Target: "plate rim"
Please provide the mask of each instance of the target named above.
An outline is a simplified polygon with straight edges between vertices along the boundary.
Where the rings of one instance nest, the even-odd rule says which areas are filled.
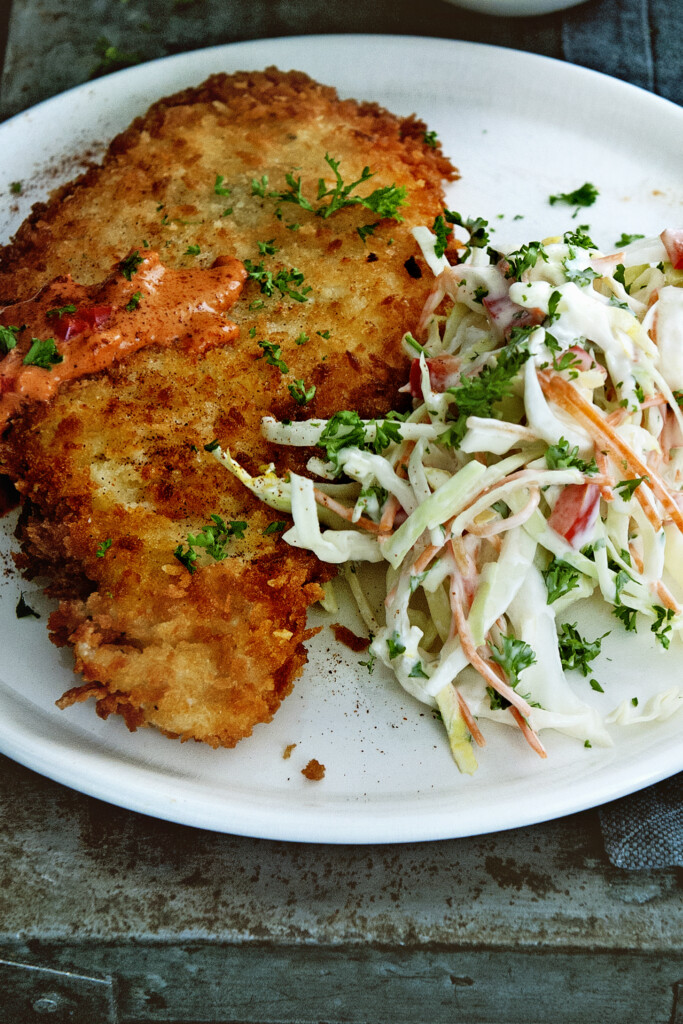
[[[318,821],[317,835],[312,835],[311,824],[321,812],[315,805],[304,812],[297,806],[298,822],[287,821],[287,809],[265,826],[258,812],[242,809],[238,820],[211,824],[204,810],[194,815],[190,806],[192,791],[185,801],[167,801],[166,806],[150,809],[143,796],[134,789],[117,795],[93,777],[75,778],[67,763],[60,769],[32,750],[30,743],[11,743],[0,726],[0,752],[44,776],[94,798],[140,813],[185,825],[237,835],[291,842],[353,844],[399,843],[459,838],[540,823],[594,807],[645,788],[683,769],[683,760],[674,770],[661,756],[651,756],[641,772],[618,787],[602,781],[598,772],[593,777],[594,791],[591,797],[566,795],[559,813],[542,804],[522,816],[507,813],[501,822],[472,823],[464,828],[454,828],[452,822],[443,821],[447,811],[421,828],[414,817],[396,824],[396,835],[388,835],[383,814],[378,828],[371,826],[366,819],[353,823],[353,804],[349,802],[349,813],[339,813],[339,807],[332,807],[332,820]],[[549,74],[598,82],[618,96],[638,97],[647,109],[656,109],[683,120],[683,108],[647,90],[598,71],[541,54],[485,43],[413,35],[345,33],[273,37],[216,45],[162,57],[78,85],[46,99],[0,123],[0,135],[22,129],[26,121],[93,89],[96,99],[105,82],[133,83],[129,91],[154,68],[194,65],[202,80],[208,74],[200,69],[207,53],[218,59],[221,55],[293,48],[298,46],[377,45],[379,41],[401,50],[416,44],[434,48],[456,60],[458,52],[477,52],[492,59],[549,69]],[[156,775],[164,771],[160,766],[128,765],[133,774],[143,768],[142,787],[147,770]],[[116,755],[106,749],[99,756],[117,763]],[[147,106],[160,96],[153,88]],[[272,63],[277,62],[277,52],[273,52]]]

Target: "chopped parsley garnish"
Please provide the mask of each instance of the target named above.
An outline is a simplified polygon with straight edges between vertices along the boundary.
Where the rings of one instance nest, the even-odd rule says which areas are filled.
[[[374,176],[367,165],[362,171],[360,178],[346,185],[339,171],[340,160],[336,160],[325,153],[325,161],[332,170],[335,177],[335,184],[328,188],[324,178],[318,179],[317,201],[319,205],[315,206],[303,193],[301,177],[295,179],[291,172],[284,176],[289,189],[267,192],[268,180],[264,175],[260,181],[252,180],[252,193],[264,197],[272,198],[282,203],[293,203],[308,211],[326,219],[341,209],[359,204],[383,218],[391,218],[400,222],[402,218],[397,211],[406,201],[406,187],[393,185],[377,189],[365,198],[352,194],[356,188]]]
[[[223,175],[216,175],[214,186],[214,193],[219,196],[227,196],[231,194],[231,189],[224,186],[223,183],[225,179]]]
[[[469,233],[470,237],[463,254],[463,258],[468,258],[472,248],[484,248],[488,245],[490,238],[488,231],[486,230],[489,222],[482,218],[463,218],[461,214],[455,211],[444,209],[444,218],[449,224],[464,227]]]
[[[435,130],[428,130],[424,132],[423,139],[424,143],[430,148],[435,149],[438,145],[438,136]]]
[[[288,366],[281,358],[281,345],[263,340],[258,342],[259,346],[263,349],[263,355],[267,364],[277,367],[283,374],[288,372]]]
[[[356,229],[359,236],[365,245],[366,237],[373,235],[376,228],[381,223],[378,221],[358,228]]]
[[[646,476],[622,481],[616,484],[614,489],[618,492],[623,499],[627,501],[631,499],[637,487],[642,483],[646,481],[649,482],[649,478]]]
[[[506,277],[519,281],[525,271],[536,266],[539,258],[545,262],[549,261],[543,245],[539,242],[531,242],[527,244],[522,245],[520,249],[506,255],[505,260],[507,264],[507,268],[505,272]]]
[[[673,609],[660,606],[653,606],[656,613],[656,621],[651,625],[651,630],[661,645],[666,649],[670,647],[670,634],[672,627],[671,621],[674,617],[674,613]]]
[[[295,379],[294,383],[288,385],[288,389],[292,397],[299,405],[306,405],[312,400],[316,392],[316,386],[312,385],[308,389],[302,379]]]
[[[376,659],[376,655],[370,651],[369,656],[367,661],[359,661],[359,665],[367,668],[370,675],[373,673]]]
[[[401,654],[405,652],[405,646],[400,641],[400,636],[398,632],[394,632],[387,640],[387,644],[390,660],[392,660]]]
[[[491,659],[502,667],[508,679],[510,686],[515,689],[518,684],[521,672],[537,661],[535,653],[529,645],[511,635],[501,635],[502,648],[493,647],[491,651]]]
[[[214,514],[210,516],[212,522],[204,527],[197,535],[189,534],[186,542],[188,550],[183,552],[184,544],[180,543],[174,552],[174,556],[186,567],[191,574],[196,571],[197,552],[194,548],[203,548],[215,561],[221,561],[228,557],[227,544],[232,538],[242,539],[247,526],[245,521],[231,521],[227,523],[219,516]]]
[[[488,296],[489,292],[487,288],[483,285],[476,288],[473,297],[475,301],[479,303],[483,303],[483,299]]]
[[[23,360],[23,365],[34,365],[44,369],[51,370],[52,366],[62,362],[64,357],[59,352],[54,338],[41,340],[36,338],[32,338],[32,345]]]
[[[575,217],[579,207],[588,207],[594,204],[599,194],[598,189],[589,182],[583,183],[583,185],[571,192],[557,194],[549,196],[549,202],[551,206],[557,203],[562,203],[576,207]]]
[[[553,359],[553,366],[555,370],[559,372],[569,370],[570,379],[575,379],[578,375],[578,368],[582,365],[580,359],[577,354],[568,350],[563,353],[558,359],[556,354]]]
[[[96,553],[96,557],[103,558],[113,543],[112,538],[108,538],[99,544]]]
[[[622,233],[621,237],[615,242],[615,248],[621,248],[627,246],[636,240],[646,237],[642,234],[637,233],[633,234]]]
[[[126,303],[125,310],[128,312],[132,312],[139,307],[142,294],[139,290],[131,296],[131,298],[127,304]]]
[[[636,632],[637,630],[636,619],[637,615],[636,610],[620,604],[613,608],[613,614],[617,619],[621,621],[624,628],[627,632],[631,631]]]
[[[220,443],[216,438],[209,443],[203,446],[205,451],[212,453],[220,447]]]
[[[373,442],[365,442],[365,425],[356,411],[342,411],[335,414],[328,422],[321,434],[318,445],[326,450],[328,460],[337,465],[339,452],[348,447],[357,447],[361,449],[374,449],[375,453],[379,454],[392,443],[397,443],[402,440],[399,423],[401,419],[400,414],[390,412],[384,420],[370,422],[375,424],[376,434]]]
[[[576,627],[576,623],[563,623],[558,634],[558,646],[563,669],[578,669],[585,677],[591,673],[590,663],[600,654],[602,641],[610,633],[606,633],[592,641],[583,638]]]
[[[409,678],[423,678],[427,679],[429,678],[428,674],[424,670],[421,661],[417,661],[413,666],[409,674]]]
[[[72,314],[76,312],[76,306],[73,304],[68,304],[60,307],[51,309],[46,312],[46,317],[58,316],[60,320],[64,314]]]
[[[22,181],[15,181],[10,183],[10,192],[13,194],[18,195],[22,193]]]
[[[625,278],[625,268],[623,264],[618,264],[615,269],[613,274],[614,280],[621,284],[624,288],[627,294],[630,294],[630,285],[627,285]]]
[[[598,272],[589,267],[582,269],[568,267],[565,259],[563,263],[564,270],[567,280],[576,284],[580,287],[589,285],[592,281],[601,276]]]
[[[266,536],[280,533],[287,529],[288,523],[285,521],[274,521],[269,524],[262,532],[264,536]]]
[[[568,231],[564,233],[563,238],[564,243],[570,246],[575,246],[579,248],[589,249],[598,249],[587,233],[589,225],[579,225],[576,231]]]
[[[261,255],[274,255],[278,250],[274,243],[275,243],[275,239],[271,239],[264,242],[257,242],[258,249]]]
[[[618,308],[631,312],[628,303],[620,301],[613,293],[609,298],[609,305]]]
[[[244,264],[249,279],[256,281],[259,285],[261,292],[271,298],[276,288],[277,288],[283,296],[288,296],[299,302],[308,302],[308,293],[312,290],[310,286],[302,287],[305,278],[303,273],[294,267],[289,270],[282,269],[274,275],[271,271],[265,271],[263,261],[256,265],[250,259],[245,259]]]
[[[549,469],[578,468],[581,472],[591,475],[598,472],[598,468],[594,458],[588,463],[579,457],[579,451],[578,446],[569,449],[569,442],[562,436],[557,444],[549,446],[545,454],[546,462]]]
[[[119,269],[126,280],[131,281],[133,275],[144,260],[139,254],[139,250],[136,250],[119,263]]]
[[[437,439],[439,443],[458,447],[467,431],[466,421],[469,416],[474,415],[487,418],[494,415],[494,406],[512,393],[514,379],[530,354],[527,348],[520,345],[506,347],[498,352],[495,365],[487,364],[477,376],[468,377],[461,375],[459,385],[446,390],[455,397],[458,413],[457,417]]]
[[[183,255],[196,256],[200,254],[201,250],[199,245],[194,244],[187,247]]]
[[[435,255],[439,258],[444,256],[452,230],[446,223],[443,215],[437,215],[432,226],[432,232],[436,235],[436,240],[434,244]]]
[[[596,679],[590,679],[589,684],[593,690],[597,692],[604,693],[604,689]]]
[[[4,355],[8,354],[10,350],[16,347],[17,342],[16,335],[20,329],[18,326],[9,325],[11,326],[0,326],[0,352]]]
[[[631,699],[631,702],[632,706],[637,707],[639,703],[638,699],[639,698],[635,697]]]
[[[316,331],[316,334],[325,340],[327,340],[330,338],[331,334],[330,330],[326,330],[322,331],[318,330],[320,331]]]
[[[40,616],[39,613],[29,606],[25,600],[23,592],[21,592],[20,597],[15,609],[16,618],[20,619],[29,617],[33,617],[39,620]]]
[[[562,559],[553,556],[548,568],[542,572],[548,593],[547,603],[551,604],[578,586],[581,573]]]
[[[299,346],[304,345],[309,340],[309,336],[304,333],[306,332],[301,332],[298,337],[294,339],[295,344]]]
[[[252,191],[252,195],[257,195],[262,198],[265,198],[267,194],[268,182],[268,176],[264,174],[260,180],[252,179],[251,185]]]

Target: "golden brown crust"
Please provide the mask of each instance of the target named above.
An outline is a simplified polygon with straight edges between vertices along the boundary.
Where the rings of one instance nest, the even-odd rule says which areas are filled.
[[[7,303],[27,298],[58,274],[69,272],[82,284],[94,284],[130,249],[155,248],[170,267],[210,266],[217,257],[234,256],[274,273],[299,269],[310,292],[305,303],[277,290],[264,296],[253,279],[229,314],[240,329],[239,341],[198,355],[176,348],[143,350],[108,371],[65,385],[51,403],[18,416],[0,441],[0,470],[11,475],[25,503],[20,528],[22,569],[51,577],[51,592],[65,599],[49,621],[55,643],[72,646],[84,684],[63,696],[61,706],[95,696],[99,715],[121,714],[131,729],[149,723],[167,734],[230,746],[272,715],[305,664],[306,611],[333,570],[263,530],[285,516],[261,505],[203,449],[215,437],[253,472],[269,461],[300,468],[307,453],[279,453],[262,439],[259,422],[266,412],[289,420],[351,408],[371,416],[391,407],[407,366],[399,344],[402,332],[413,327],[430,286],[427,274],[417,281],[404,267],[408,259],[421,260],[409,228],[432,221],[442,206],[442,178],[456,175],[448,160],[424,143],[424,126],[412,118],[400,119],[371,104],[357,104],[297,73],[265,72],[213,76],[202,85],[160,101],[113,142],[103,164],[58,191],[49,203],[37,208],[0,256],[0,294]],[[375,174],[358,192],[395,184],[408,190],[402,225],[355,205],[326,219],[288,203],[253,194],[252,180],[268,179],[267,191],[286,191],[286,173],[301,175],[304,194],[316,199],[318,178],[334,181],[325,153],[338,160],[345,181],[358,179],[367,163]],[[230,558],[214,563],[202,552],[193,576],[174,557],[174,550],[215,515],[248,523],[243,539],[229,543]],[[313,402],[301,408],[287,387],[298,378],[317,388]],[[280,346],[287,373],[265,361],[260,339]],[[357,228],[374,225],[363,243]],[[259,243],[269,242],[274,254],[259,252]],[[110,538],[112,543],[101,557],[97,547]]]

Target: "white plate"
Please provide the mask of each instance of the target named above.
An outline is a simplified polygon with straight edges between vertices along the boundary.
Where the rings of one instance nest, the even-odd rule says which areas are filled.
[[[530,824],[590,807],[648,785],[683,768],[680,716],[658,726],[616,730],[613,750],[587,750],[576,741],[544,733],[551,756],[541,763],[516,731],[487,725],[488,743],[474,778],[458,775],[438,721],[376,670],[372,676],[325,629],[312,648],[310,665],[274,719],[233,750],[214,751],[199,745],[174,743],[149,730],[130,735],[119,718],[102,724],[89,705],[58,712],[52,701],[74,682],[69,657],[48,643],[44,621],[14,618],[20,581],[3,577],[0,586],[0,635],[4,638],[0,680],[0,751],[73,788],[144,813],[218,831],[269,838],[324,842],[394,842],[465,836]],[[121,72],[57,97],[0,126],[0,192],[6,196],[11,181],[24,180],[27,191],[1,227],[5,238],[49,187],[74,173],[68,157],[105,141],[160,96],[201,80],[211,72],[276,66],[304,70],[348,96],[378,101],[399,114],[418,112],[439,135],[464,176],[450,191],[447,204],[467,215],[488,217],[502,246],[557,233],[586,221],[596,242],[609,248],[622,231],[652,233],[681,222],[683,199],[680,164],[683,110],[644,92],[592,72],[528,54],[465,43],[420,38],[336,36],[250,42],[185,54]],[[676,681],[678,652],[655,649],[648,638],[623,634],[616,624],[596,671],[607,693],[593,693],[583,678],[576,683],[583,696],[605,710],[634,695],[641,698]],[[597,204],[573,221],[571,208],[547,203],[549,194],[576,188],[588,179],[601,190]],[[313,757],[327,766],[323,782],[308,782],[299,771]],[[615,624],[605,612],[605,623],[588,614],[585,630],[592,636]],[[45,611],[46,604],[30,585],[28,600]],[[61,168],[56,178],[44,172],[47,164]],[[297,743],[288,761],[281,756],[290,743]]]

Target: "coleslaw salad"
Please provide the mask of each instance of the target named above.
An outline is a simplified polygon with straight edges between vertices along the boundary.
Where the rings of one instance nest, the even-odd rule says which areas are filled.
[[[284,423],[266,417],[262,430],[270,442],[320,449],[306,464],[310,475],[278,476],[271,465],[252,477],[220,446],[211,454],[257,496],[294,519],[283,539],[343,568],[372,639],[370,655],[389,667],[405,690],[440,713],[457,766],[466,773],[477,769],[474,746],[484,747],[486,719],[517,727],[541,758],[547,755],[539,733],[556,728],[589,746],[612,745],[607,726],[666,718],[683,708],[683,690],[671,687],[639,708],[627,699],[605,716],[582,700],[565,673],[590,677],[604,637],[584,638],[564,614],[574,601],[598,595],[612,607],[616,629],[648,631],[664,649],[678,641],[683,627],[683,373],[683,231],[666,230],[658,237],[635,239],[613,253],[600,252],[582,228],[502,254],[489,247],[484,223],[445,211],[433,227],[413,231],[436,281],[415,331],[402,339],[413,366],[403,390],[412,398],[413,410],[366,421],[348,409],[329,419]],[[386,564],[386,591],[382,614],[370,606],[359,578],[364,563]]]

